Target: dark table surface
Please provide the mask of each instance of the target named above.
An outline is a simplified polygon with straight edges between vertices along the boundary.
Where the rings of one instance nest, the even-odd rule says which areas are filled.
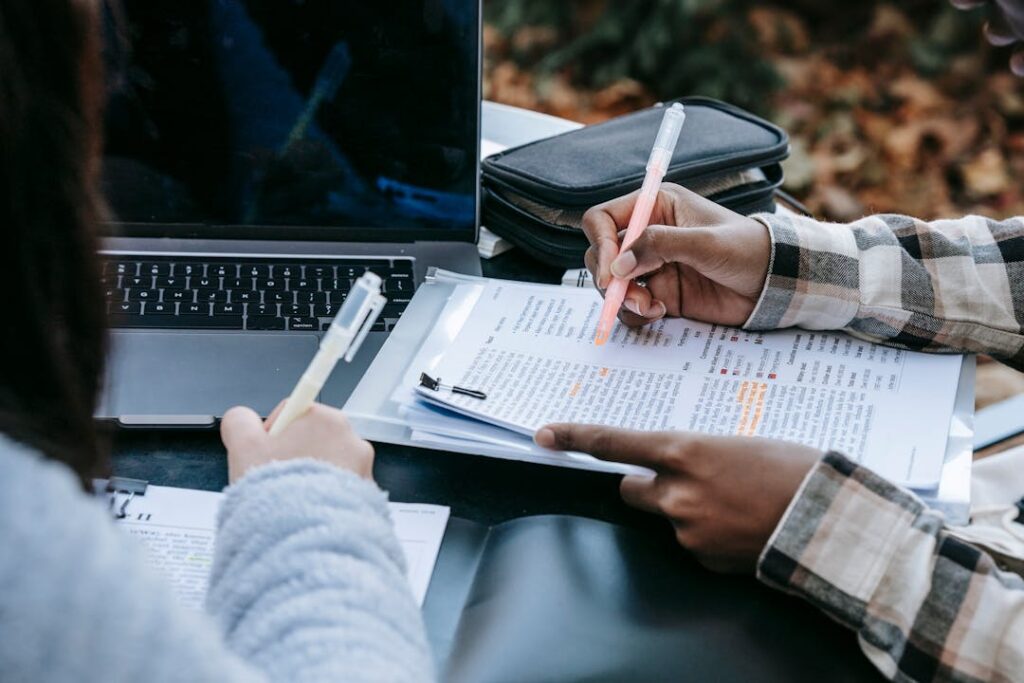
[[[541,514],[567,514],[596,518],[628,526],[662,530],[667,536],[671,530],[665,521],[624,506],[618,495],[619,476],[386,444],[375,444],[377,453],[374,471],[376,480],[396,501],[438,503],[451,506],[452,515],[490,525],[518,517]],[[220,491],[227,483],[227,471],[224,451],[216,431],[121,429],[113,437],[113,468],[116,475],[144,479],[157,485]],[[485,276],[549,283],[559,283],[563,271],[534,262],[520,252],[514,250],[482,264]],[[848,672],[864,670],[865,663],[856,648],[854,636],[821,615],[821,629],[816,631],[815,643],[824,641],[836,648],[833,653],[814,652],[814,657],[827,656]]]

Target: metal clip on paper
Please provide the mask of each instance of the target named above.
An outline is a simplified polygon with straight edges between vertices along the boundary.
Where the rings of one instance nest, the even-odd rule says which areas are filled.
[[[482,400],[486,400],[487,396],[484,392],[477,390],[451,385],[442,384],[440,378],[436,379],[425,373],[421,373],[420,380],[420,385],[432,391],[438,391],[443,389],[455,394],[459,394]]]
[[[103,491],[110,494],[109,503],[109,509],[112,516],[116,519],[124,519],[127,515],[127,508],[136,495],[143,496],[148,488],[148,481],[121,477],[112,477],[106,481]],[[118,508],[117,504],[118,493],[126,496]]]

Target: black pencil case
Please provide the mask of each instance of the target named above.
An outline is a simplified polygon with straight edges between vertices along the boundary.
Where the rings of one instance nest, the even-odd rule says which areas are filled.
[[[541,261],[562,267],[581,267],[588,243],[581,229],[583,213],[592,206],[639,189],[648,159],[666,105],[660,105],[500,152],[485,159],[482,165],[483,225]],[[686,110],[686,122],[664,181],[678,183],[733,210],[745,214],[774,210],[774,194],[783,182],[781,163],[789,154],[789,139],[782,129],[742,109],[707,97],[679,98]]]

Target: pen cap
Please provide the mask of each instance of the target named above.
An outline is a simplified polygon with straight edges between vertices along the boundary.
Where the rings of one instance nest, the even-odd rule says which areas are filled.
[[[366,271],[362,276],[355,281],[343,305],[339,311],[332,324],[346,329],[350,329],[362,322],[368,309],[368,303],[372,303],[370,298],[380,294],[382,280],[378,275],[370,271]]]
[[[647,170],[658,169],[664,175],[670,163],[679,139],[682,127],[686,117],[683,105],[679,103],[674,103],[665,112],[647,166]]]

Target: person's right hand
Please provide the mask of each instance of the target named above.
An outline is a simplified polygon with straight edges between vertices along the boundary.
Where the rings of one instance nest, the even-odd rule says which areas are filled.
[[[342,411],[317,403],[286,427],[280,434],[271,437],[268,432],[284,405],[282,400],[265,423],[251,408],[235,407],[226,412],[221,422],[221,436],[228,453],[229,482],[234,483],[250,469],[274,461],[303,458],[307,457],[321,460],[351,471],[367,479],[372,479],[374,448],[354,432]]]
[[[770,236],[766,227],[757,221],[740,215],[677,185],[667,183],[662,185],[649,226],[629,250],[619,254],[620,233],[627,225],[637,197],[637,192],[594,207],[583,216],[583,228],[591,244],[586,256],[586,264],[602,293],[613,275],[630,279],[646,276],[646,288],[630,281],[620,319],[629,326],[643,325],[667,315],[729,325],[741,325],[749,318],[762,290],[767,274],[771,252]]]

